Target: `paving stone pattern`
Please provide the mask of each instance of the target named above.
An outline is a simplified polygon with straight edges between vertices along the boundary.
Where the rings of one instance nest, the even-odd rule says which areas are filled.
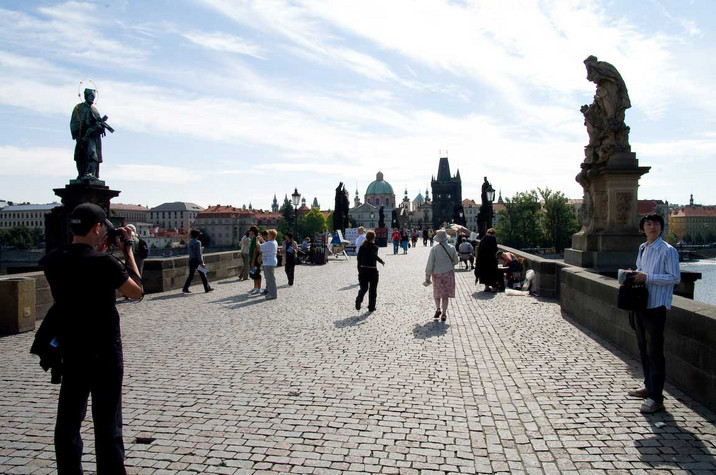
[[[139,304],[120,303],[125,353],[124,428],[129,473],[349,473],[716,473],[715,415],[668,385],[667,412],[647,417],[638,412],[639,400],[625,398],[625,390],[640,385],[639,363],[573,322],[554,300],[477,292],[472,272],[457,271],[458,288],[445,324],[433,322],[432,289],[421,286],[429,248],[419,246],[403,256],[380,250],[387,266],[381,268],[377,311],[369,315],[353,308],[357,287],[356,260],[330,260],[326,266],[297,266],[295,286],[288,288],[283,270],[278,268],[279,299],[271,301],[246,295],[251,283],[231,279],[213,283],[216,291],[205,295],[197,285],[189,296],[176,291],[151,295]],[[54,473],[53,432],[57,389],[28,352],[33,333],[0,338],[0,473]],[[90,412],[83,429],[85,470],[95,471]]]

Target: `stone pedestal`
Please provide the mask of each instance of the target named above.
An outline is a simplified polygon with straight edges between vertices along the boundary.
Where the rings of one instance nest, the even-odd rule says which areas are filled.
[[[62,206],[54,208],[51,213],[46,216],[46,251],[49,252],[54,249],[69,244],[72,239],[69,224],[69,216],[76,206],[85,202],[89,202],[99,205],[109,216],[110,200],[119,195],[120,191],[109,189],[102,180],[72,180],[63,188],[54,189],[55,194],[61,198]]]
[[[0,301],[3,303],[0,306],[0,334],[15,334],[35,330],[36,308],[35,280],[28,277],[13,277],[0,279]]]
[[[606,166],[584,168],[577,178],[584,188],[584,202],[582,212],[582,229],[572,237],[572,247],[565,250],[564,259],[566,263],[590,269],[599,273],[612,273],[621,268],[634,267],[639,246],[645,239],[638,230],[637,193],[639,178],[649,171],[650,167],[639,167],[634,152],[617,154],[610,159]]]

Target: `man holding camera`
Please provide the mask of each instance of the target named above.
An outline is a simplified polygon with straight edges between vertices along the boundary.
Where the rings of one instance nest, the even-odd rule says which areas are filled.
[[[70,223],[73,239],[68,249],[53,251],[47,258],[45,270],[59,317],[57,343],[62,356],[62,380],[59,397],[55,435],[57,469],[59,474],[71,474],[82,473],[81,460],[83,446],[80,434],[81,425],[86,413],[88,398],[92,394],[92,414],[94,423],[97,473],[125,474],[122,435],[121,396],[123,374],[123,360],[119,316],[115,305],[116,289],[129,298],[142,298],[142,288],[130,277],[139,278],[132,250],[130,231],[126,228],[114,229],[101,208],[91,203],[83,203],[71,212]],[[125,255],[126,265],[106,251],[118,246]]]
[[[636,263],[635,282],[645,284],[648,291],[647,309],[635,312],[634,324],[644,375],[644,387],[627,392],[630,397],[646,399],[640,408],[640,412],[650,414],[663,410],[663,390],[665,379],[664,334],[666,311],[671,308],[674,286],[680,283],[680,273],[678,252],[661,238],[664,226],[664,219],[659,214],[649,214],[640,220],[640,230],[645,233],[648,241],[640,245]]]

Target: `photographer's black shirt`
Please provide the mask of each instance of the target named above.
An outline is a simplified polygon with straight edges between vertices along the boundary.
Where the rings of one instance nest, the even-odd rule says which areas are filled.
[[[113,256],[97,252],[88,244],[71,244],[68,251],[53,251],[48,257],[45,271],[55,302],[62,314],[58,338],[61,351],[65,357],[122,357],[119,315],[115,306],[115,290],[123,285],[129,277],[123,265]]]

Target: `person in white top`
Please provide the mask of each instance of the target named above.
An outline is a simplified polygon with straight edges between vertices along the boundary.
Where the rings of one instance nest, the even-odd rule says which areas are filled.
[[[365,231],[364,227],[360,226],[357,230],[358,232],[358,236],[355,241],[356,250],[358,250],[366,239]]]
[[[680,271],[677,250],[660,238],[664,225],[664,219],[658,214],[651,214],[641,218],[639,229],[646,234],[647,242],[640,245],[634,275],[634,282],[645,284],[649,293],[646,310],[635,312],[634,323],[644,374],[644,387],[627,392],[629,396],[646,399],[640,408],[640,412],[650,414],[663,410],[663,391],[665,376],[664,335],[666,312],[671,306],[674,286],[680,282]]]
[[[277,232],[275,229],[269,229],[267,232],[268,239],[260,245],[263,266],[266,283],[266,291],[262,294],[266,295],[266,300],[272,300],[277,298],[277,289],[275,275],[274,271],[277,264],[277,255],[278,247],[276,242]]]
[[[435,320],[440,317],[443,322],[448,318],[446,312],[449,302],[449,298],[454,298],[455,294],[455,278],[454,265],[458,263],[458,253],[453,246],[447,243],[448,237],[445,229],[440,229],[435,233],[434,240],[439,244],[432,248],[427,262],[425,274],[426,275],[425,286],[429,285],[432,278],[433,288],[433,296],[435,301],[436,309],[434,316]]]

